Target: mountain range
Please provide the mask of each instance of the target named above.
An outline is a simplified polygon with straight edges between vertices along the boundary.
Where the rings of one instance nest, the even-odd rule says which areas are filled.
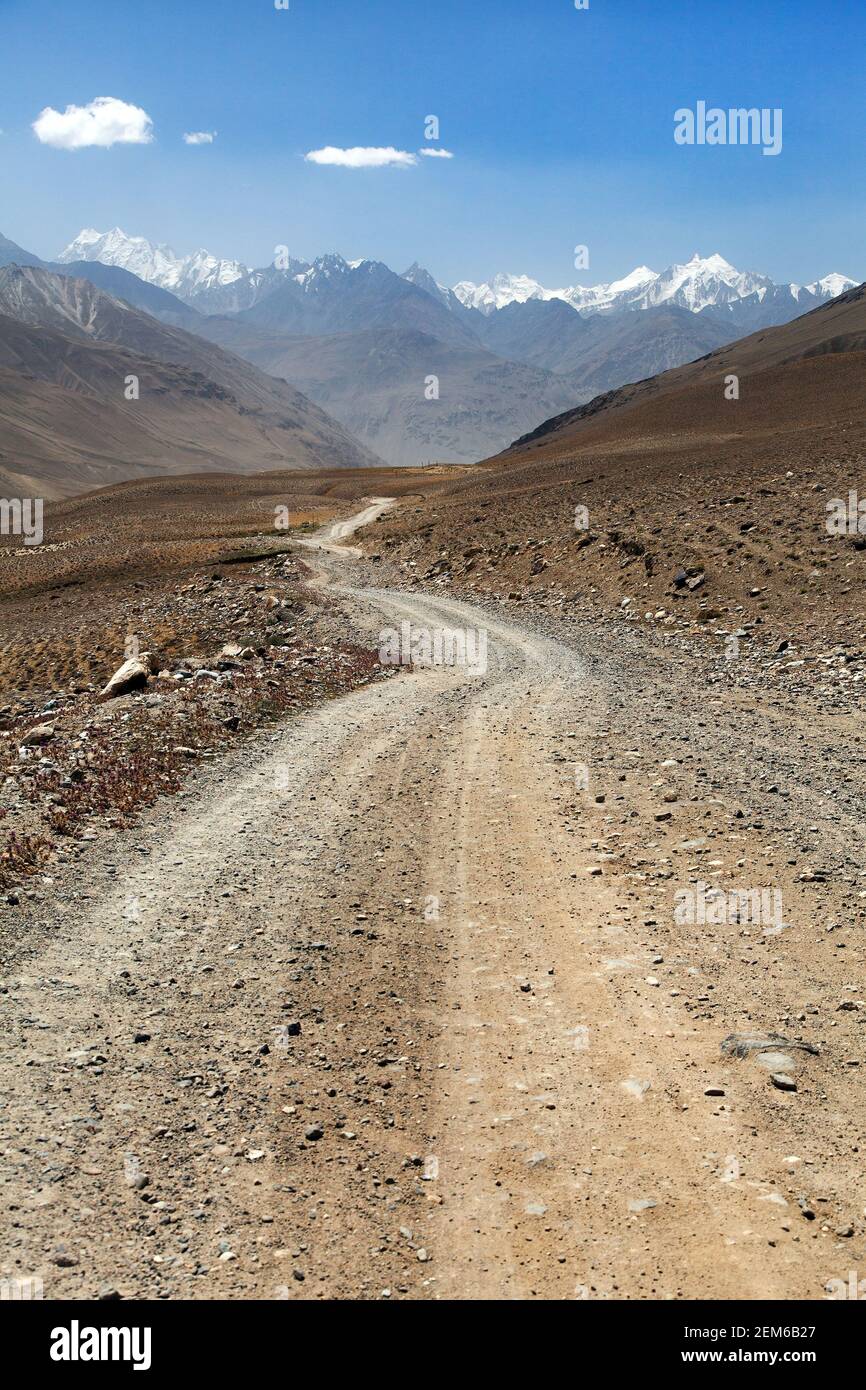
[[[545,289],[541,284],[525,276],[497,275],[490,281],[479,285],[463,281],[452,290],[462,304],[488,315],[515,302],[522,303],[532,300],[562,300],[582,314],[610,313],[622,309],[645,309],[672,304],[697,313],[729,306],[739,301],[757,299],[759,303],[769,295],[786,293],[790,302],[804,312],[854,286],[856,282],[835,272],[807,286],[775,284],[769,277],[752,272],[740,272],[717,253],[703,259],[696,253],[688,263],[672,265],[659,274],[642,265],[621,280],[588,288],[576,286],[558,290]]]
[[[703,357],[748,332],[797,317],[855,283],[839,275],[826,276],[807,286],[777,285],[764,275],[738,271],[718,255],[670,267],[660,275],[644,266],[610,285],[554,291],[525,276],[497,276],[481,287],[466,281],[448,289],[417,263],[399,275],[382,262],[328,254],[310,262],[290,257],[284,247],[272,266],[256,269],[200,251],[186,257],[116,228],[107,233],[86,229],[51,264],[0,237],[0,265],[25,267],[49,277],[50,320],[31,322],[33,283],[7,283],[0,313],[45,331],[95,341],[115,341],[127,351],[189,371],[226,390],[245,413],[249,408],[267,434],[233,464],[234,431],[214,439],[212,467],[309,466],[330,438],[337,460],[414,465],[436,461],[470,463],[504,449],[549,419],[605,393]],[[104,299],[88,306],[80,288],[67,302],[54,283],[63,275],[100,291]],[[292,445],[271,433],[278,418],[292,421]],[[262,382],[288,395],[264,400]],[[88,373],[81,369],[78,389],[88,389]],[[189,459],[189,449],[180,443],[178,456]],[[242,362],[254,376],[242,377]]]
[[[299,391],[201,338],[163,322],[81,278],[58,274],[42,267],[11,264],[0,269],[0,480],[3,486],[55,497],[137,477],[196,472],[255,472],[279,468],[367,467],[380,461]],[[139,396],[128,397],[127,388],[134,377]]]
[[[791,307],[791,318],[855,286],[855,281],[834,271],[807,285],[777,284],[764,274],[738,270],[717,253],[702,259],[697,252],[687,264],[674,264],[659,273],[642,264],[622,279],[606,284],[549,289],[529,276],[500,273],[480,284],[462,280],[450,290],[440,284],[416,262],[402,277],[435,299],[453,313],[459,313],[458,306],[488,316],[512,304],[538,300],[561,300],[582,314],[611,313],[626,309],[648,309],[670,304],[698,313],[747,301],[760,304],[769,298],[775,315]],[[279,269],[253,270],[234,260],[221,260],[204,250],[179,258],[167,245],[157,245],[116,228],[104,233],[85,228],[58,256],[59,263],[90,261],[119,266],[197,306],[205,312],[240,312],[274,291],[281,278],[307,291],[310,285],[340,274],[343,268],[378,267],[380,263],[364,260],[347,262],[332,253],[312,263],[283,255]]]
[[[347,260],[333,252],[308,263],[281,247],[273,265],[256,269],[200,251],[185,257],[116,228],[106,233],[86,229],[61,252],[56,265],[83,275],[104,276],[109,267],[174,297],[170,302],[146,303],[140,289],[126,288],[133,302],[169,322],[212,340],[300,388],[388,463],[468,462],[497,451],[548,416],[632,380],[641,379],[706,354],[747,331],[791,319],[854,283],[841,275],[826,276],[809,286],[775,285],[767,276],[737,270],[717,254],[657,273],[644,266],[610,285],[549,290],[527,276],[499,275],[481,287],[466,281],[448,289],[416,262],[400,275],[375,259]],[[434,399],[425,392],[430,377],[436,378]],[[123,286],[102,281],[105,288],[123,295]]]
[[[786,681],[811,665],[795,647],[826,654],[814,665],[826,672],[831,642],[850,642],[841,664],[860,658],[866,572],[866,536],[858,532],[856,506],[866,433],[866,283],[783,325],[760,330],[686,365],[610,392],[547,422],[500,455],[455,473],[411,510],[394,513],[377,537],[377,545],[415,581],[453,584],[461,598],[484,594],[552,605],[547,612],[611,611],[656,629],[656,654],[681,623],[706,634],[700,662],[711,664],[711,685],[721,684],[720,669],[742,654],[745,678],[736,681],[738,711],[748,690],[766,691],[774,650]],[[842,510],[843,531],[831,531],[827,520]],[[825,677],[817,674],[808,694],[810,706]],[[575,507],[586,508],[576,528]]]
[[[191,298],[196,294],[230,284],[249,273],[240,263],[216,258],[203,249],[180,259],[167,245],[154,245],[142,237],[129,236],[117,227],[102,234],[94,229],[83,229],[56,259],[61,263],[96,261],[106,265],[117,266],[184,298]]]

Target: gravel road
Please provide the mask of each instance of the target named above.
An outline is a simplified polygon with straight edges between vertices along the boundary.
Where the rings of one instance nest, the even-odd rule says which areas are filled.
[[[774,733],[770,709],[745,728],[738,710],[696,706],[687,668],[648,673],[636,646],[437,595],[365,586],[371,571],[342,542],[384,510],[378,500],[313,543],[316,576],[358,631],[376,643],[383,631],[486,633],[486,669],[415,665],[292,721],[199,772],[186,791],[88,855],[89,881],[61,884],[51,911],[34,906],[4,967],[2,1008],[11,1028],[1,1075],[6,1214],[2,1273],[42,1276],[47,1298],[817,1298],[863,1256],[864,1182],[856,1154],[864,1101],[853,1079],[862,1058],[859,930],[841,954],[816,935],[789,805],[758,816],[748,804],[747,755]],[[715,882],[712,854],[736,882],[785,884],[791,921],[779,937],[736,925],[677,927],[670,896],[698,870]],[[796,1052],[797,1092],[779,1091],[755,1060],[722,1057],[724,1035],[751,1027],[814,1040],[820,1055]],[[851,900],[866,885],[855,864],[856,810],[817,805],[813,790],[810,817],[823,826]],[[848,838],[836,843],[839,811],[848,816]]]

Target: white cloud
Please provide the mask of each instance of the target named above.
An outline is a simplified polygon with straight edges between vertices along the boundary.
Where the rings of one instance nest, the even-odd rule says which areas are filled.
[[[325,147],[321,149],[308,152],[305,156],[306,161],[321,165],[328,165],[354,169],[373,168],[389,166],[408,167],[418,163],[414,154],[389,147],[357,147],[349,148]]]
[[[195,146],[199,145],[212,144],[216,137],[217,131],[212,132],[200,131],[198,132],[187,132],[183,134],[183,139],[186,144]]]
[[[151,143],[153,139],[153,124],[149,115],[141,108],[112,97],[98,97],[85,106],[68,105],[64,113],[49,107],[45,107],[31,126],[40,142],[60,149],[73,150],[92,146],[108,148],[118,143],[143,144]]]
[[[454,157],[453,153],[443,148],[431,148],[422,148],[419,152],[422,156],[434,158],[453,159]]]

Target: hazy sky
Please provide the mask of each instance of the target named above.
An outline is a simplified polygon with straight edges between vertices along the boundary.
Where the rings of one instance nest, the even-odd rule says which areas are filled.
[[[444,282],[485,279],[498,270],[530,274],[552,286],[610,280],[643,263],[654,268],[718,251],[739,267],[802,283],[833,270],[866,279],[866,0],[595,0],[582,12],[569,0],[294,0],[282,11],[270,0],[0,0],[0,232],[43,257],[55,255],[82,227],[122,227],[185,253],[200,247],[256,265],[268,263],[279,243],[305,259],[330,250],[384,260],[399,272],[416,258]],[[65,150],[40,142],[31,126],[45,107],[86,106],[98,97],[113,97],[146,111],[154,128],[151,142]],[[775,159],[755,147],[682,147],[673,142],[674,111],[702,100],[714,105],[783,108],[783,150]],[[425,146],[424,121],[432,113],[440,118],[440,143],[454,158],[420,158],[411,167],[343,168],[311,164],[303,156],[321,147],[392,147],[414,155]],[[575,271],[573,247],[589,246],[590,270]],[[185,144],[183,134],[216,131],[213,143]]]

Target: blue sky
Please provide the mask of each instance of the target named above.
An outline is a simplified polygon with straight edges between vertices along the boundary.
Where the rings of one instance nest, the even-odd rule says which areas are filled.
[[[530,274],[551,285],[610,280],[643,263],[657,270],[674,261],[718,251],[739,267],[802,283],[832,270],[866,278],[866,83],[866,4],[859,0],[592,0],[586,12],[565,0],[290,0],[289,11],[276,11],[272,0],[66,0],[0,0],[0,231],[39,255],[52,256],[83,226],[123,228],[188,252],[200,246],[257,265],[269,262],[278,243],[307,258],[329,250],[381,259],[400,271],[417,258],[441,280],[484,279],[499,269]],[[154,123],[154,142],[64,151],[39,143],[30,126],[44,108],[85,105],[102,95],[143,107]],[[674,111],[703,99],[711,105],[783,108],[784,148],[776,159],[753,147],[680,147],[673,141]],[[393,146],[412,152],[424,145],[424,118],[432,113],[441,121],[441,141],[455,159],[420,159],[414,168],[343,169],[309,164],[303,154],[323,146]],[[186,146],[183,131],[216,130],[213,145]],[[573,247],[589,246],[590,270],[574,270]]]

